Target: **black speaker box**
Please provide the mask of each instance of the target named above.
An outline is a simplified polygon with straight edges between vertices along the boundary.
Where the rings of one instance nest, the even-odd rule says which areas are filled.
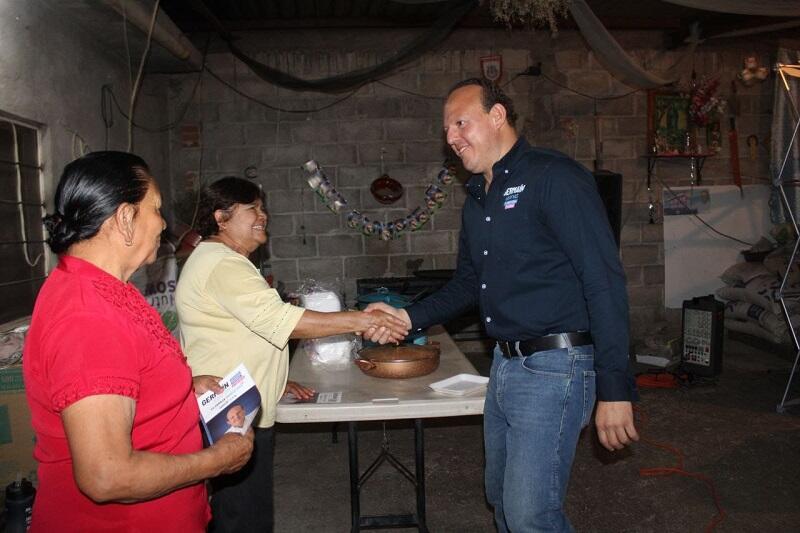
[[[606,209],[608,220],[618,248],[620,245],[620,237],[622,218],[622,176],[621,174],[603,170],[598,170],[593,173],[596,181],[598,191],[602,201]]]

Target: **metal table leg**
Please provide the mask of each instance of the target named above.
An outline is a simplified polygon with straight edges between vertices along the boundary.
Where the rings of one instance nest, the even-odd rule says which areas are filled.
[[[389,450],[388,439],[384,422],[384,438],[381,451],[378,456],[363,473],[359,475],[358,456],[358,442],[356,422],[348,422],[349,463],[350,477],[351,507],[351,533],[355,533],[365,529],[372,529],[392,527],[416,527],[420,533],[428,533],[425,514],[426,510],[424,462],[424,431],[421,419],[415,419],[415,473],[411,473]],[[365,516],[361,516],[360,505],[360,492],[365,483],[384,461],[390,464],[414,485],[416,497],[416,514]]]

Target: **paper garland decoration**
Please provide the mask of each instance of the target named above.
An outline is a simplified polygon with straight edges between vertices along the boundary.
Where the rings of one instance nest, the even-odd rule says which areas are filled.
[[[353,229],[359,229],[366,235],[375,235],[382,240],[387,241],[398,237],[407,230],[416,231],[423,227],[443,204],[448,195],[440,186],[450,185],[455,179],[455,166],[446,162],[438,174],[435,182],[426,189],[424,205],[415,208],[405,216],[390,222],[373,221],[358,211],[352,209],[347,215],[347,225]],[[341,213],[348,205],[347,201],[343,195],[337,191],[325,174],[320,165],[313,159],[301,166],[307,175],[307,182],[329,209],[336,214]]]

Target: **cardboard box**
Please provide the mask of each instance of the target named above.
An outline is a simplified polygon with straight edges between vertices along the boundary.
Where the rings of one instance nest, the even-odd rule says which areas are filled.
[[[7,485],[16,479],[17,474],[36,483],[37,462],[33,458],[33,453],[35,437],[31,422],[30,413],[25,395],[21,364],[0,369],[0,489],[4,489]]]

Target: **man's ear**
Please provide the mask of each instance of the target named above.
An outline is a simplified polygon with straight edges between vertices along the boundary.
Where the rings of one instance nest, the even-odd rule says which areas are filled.
[[[494,126],[499,129],[507,120],[507,113],[505,107],[501,104],[497,103],[492,106],[489,112],[490,117]]]

